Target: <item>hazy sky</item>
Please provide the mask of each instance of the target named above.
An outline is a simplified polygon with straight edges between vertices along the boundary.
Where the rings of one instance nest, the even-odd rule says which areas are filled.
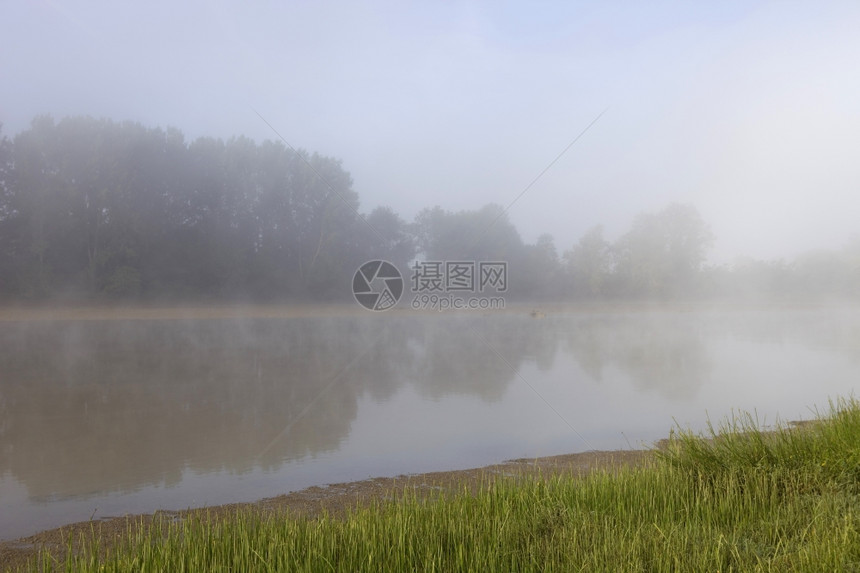
[[[714,262],[730,261],[736,253],[765,258],[788,256],[809,248],[841,245],[860,230],[860,2],[398,2],[15,2],[0,0],[0,121],[7,136],[21,131],[36,114],[49,113],[56,118],[80,114],[180,128],[188,137],[245,135],[260,140],[276,137],[254,111],[261,113],[293,145],[342,159],[366,211],[388,204],[408,220],[424,206],[474,210],[491,201],[507,206],[602,110],[609,109],[568,153],[509,210],[526,242],[550,232],[563,252],[591,226],[603,222],[610,240],[617,237],[640,211],[656,211],[674,201],[694,203],[717,236]]]

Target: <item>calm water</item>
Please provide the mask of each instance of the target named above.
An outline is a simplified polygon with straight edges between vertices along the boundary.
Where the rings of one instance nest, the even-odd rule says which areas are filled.
[[[809,419],[814,405],[826,411],[828,398],[851,394],[860,373],[860,313],[856,309],[757,310],[659,310],[574,312],[533,319],[525,311],[464,315],[417,315],[409,312],[267,319],[0,322],[0,539],[10,539],[69,522],[126,514],[255,500],[312,485],[415,472],[473,467],[520,457],[645,446],[666,436],[675,423],[696,429],[737,409],[756,410],[762,421]]]

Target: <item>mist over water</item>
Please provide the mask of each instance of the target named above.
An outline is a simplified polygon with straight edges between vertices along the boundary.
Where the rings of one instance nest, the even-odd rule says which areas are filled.
[[[281,318],[0,321],[0,486],[0,539],[12,538],[65,523],[113,515],[253,500],[312,485],[386,475],[471,467],[515,458],[600,449],[644,447],[666,436],[674,421],[698,429],[738,408],[756,411],[766,423],[812,417],[811,406],[826,407],[828,398],[852,393],[860,355],[860,311],[841,307],[713,310],[666,306],[649,309],[602,306],[534,318],[524,310],[486,313],[336,312]]]

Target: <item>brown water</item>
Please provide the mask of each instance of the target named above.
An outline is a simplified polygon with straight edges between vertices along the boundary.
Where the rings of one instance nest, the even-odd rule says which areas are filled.
[[[813,417],[810,407],[827,408],[827,398],[851,394],[860,372],[860,311],[841,308],[725,311],[662,309],[552,313],[540,320],[516,311],[477,314],[351,313],[268,318],[0,321],[0,539],[9,539],[70,522],[110,516],[253,500],[313,485],[386,475],[472,467],[519,457],[646,446],[667,435],[674,422],[697,429],[738,409],[755,410],[764,423]]]

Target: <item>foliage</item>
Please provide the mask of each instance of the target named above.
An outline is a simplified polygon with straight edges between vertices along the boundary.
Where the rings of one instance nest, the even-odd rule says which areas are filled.
[[[12,296],[39,297],[60,294],[81,297],[189,296],[274,298],[332,295],[331,285],[350,284],[345,278],[372,253],[383,251],[405,261],[411,257],[411,242],[402,240],[405,224],[398,218],[376,216],[378,234],[360,232],[359,202],[350,177],[336,160],[291,150],[276,142],[256,143],[244,137],[225,141],[205,137],[187,144],[178,130],[147,129],[140,125],[74,116],[55,123],[51,117],[40,117],[12,140],[0,139],[0,240],[1,292]]]
[[[500,205],[489,204],[478,210],[453,212],[445,210],[438,206],[431,209],[425,209],[418,213],[412,228],[417,238],[419,251],[427,260],[473,260],[496,261],[502,260],[513,261],[522,257],[523,243],[517,230],[510,221],[507,213]]]
[[[655,296],[668,296],[691,292],[695,286],[695,281],[705,259],[706,252],[713,240],[713,235],[696,210],[690,205],[674,204],[655,214],[641,214],[636,218],[630,231],[619,239],[614,248],[616,274],[619,280],[618,288],[626,295],[645,294]]]
[[[603,226],[596,226],[587,232],[572,249],[564,254],[564,258],[571,288],[575,292],[581,296],[597,296],[606,293],[606,284],[613,267],[611,244],[603,238]]]
[[[378,207],[364,216],[350,176],[337,159],[290,149],[282,143],[235,137],[225,141],[204,136],[188,143],[178,129],[151,129],[135,123],[72,117],[57,122],[43,115],[11,140],[0,133],[0,298],[37,299],[61,296],[83,299],[116,298],[306,299],[350,299],[351,277],[360,264],[372,259],[389,259],[407,276],[412,261],[507,261],[511,296],[562,300],[603,298],[656,299],[703,297],[757,298],[850,297],[860,295],[860,241],[839,250],[808,253],[791,262],[740,260],[734,266],[706,267],[704,262],[715,237],[693,205],[673,204],[656,213],[639,213],[628,231],[612,242],[605,237],[601,226],[594,227],[560,257],[552,237],[544,234],[533,244],[525,244],[505,208],[496,204],[454,212],[438,206],[422,209],[410,223],[388,207]]]

